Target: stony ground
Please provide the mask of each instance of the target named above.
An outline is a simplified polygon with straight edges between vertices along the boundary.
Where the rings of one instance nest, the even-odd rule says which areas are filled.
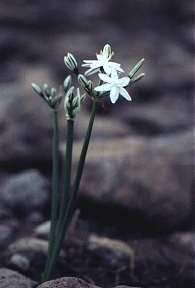
[[[121,100],[115,107],[107,101],[104,106],[100,105],[81,188],[77,215],[64,245],[54,278],[67,276],[72,278],[64,278],[41,287],[90,287],[99,286],[109,288],[120,284],[141,287],[177,288],[194,287],[194,263],[195,249],[194,220],[193,161],[193,78],[192,56],[194,49],[194,27],[193,18],[195,10],[193,1],[181,1],[139,0],[118,2],[109,0],[103,1],[90,0],[82,1],[34,1],[30,3],[25,0],[16,2],[2,0],[0,4],[0,61],[1,65],[0,82],[0,268],[0,288],[34,287],[39,282],[46,256],[50,206],[51,130],[50,114],[44,104],[31,91],[30,82],[44,82],[55,83],[58,87],[66,75],[63,59],[64,54],[69,50],[76,54],[78,59],[89,58],[107,42],[112,44],[118,59],[126,69],[142,57],[147,58],[144,70],[146,74],[145,80],[130,91],[133,101],[131,106]],[[82,110],[76,124],[74,158],[75,165],[78,157],[90,109],[90,101]],[[63,109],[60,118],[61,129],[65,132]],[[62,133],[61,146],[61,155],[64,150],[64,133]],[[19,271],[24,277],[10,270]]]

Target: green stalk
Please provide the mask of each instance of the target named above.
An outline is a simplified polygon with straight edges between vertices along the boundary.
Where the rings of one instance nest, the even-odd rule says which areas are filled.
[[[77,194],[77,192],[79,188],[83,172],[84,164],[85,164],[86,156],[88,149],[89,143],[91,136],[93,126],[96,112],[97,103],[94,99],[93,102],[93,104],[91,114],[89,123],[87,131],[85,137],[84,143],[82,149],[78,166],[77,172],[74,183],[73,188],[73,195]]]
[[[57,234],[57,238],[55,247],[51,258],[50,261],[48,269],[48,274],[49,276],[52,272],[56,263],[58,255],[59,255],[63,240],[66,233],[73,214],[77,197],[77,194],[79,187],[82,175],[89,143],[91,136],[94,121],[96,112],[96,101],[94,100],[91,114],[89,123],[84,142],[81,153],[77,171],[71,195],[70,194],[70,199],[68,203],[67,208],[64,215],[63,220],[60,224],[61,225],[60,229]]]
[[[55,242],[55,231],[57,224],[58,219],[59,199],[59,135],[58,118],[58,114],[56,110],[52,110],[53,122],[53,133],[52,154],[52,186],[51,207],[51,226],[49,236],[49,243],[47,259],[45,267],[45,270],[43,274],[43,281],[47,276],[47,268],[51,254],[54,248]]]
[[[71,178],[72,158],[73,141],[74,127],[74,120],[68,120],[67,123],[67,147],[65,156],[64,171],[64,192],[62,201],[60,209],[60,214],[58,224],[56,230],[56,237],[58,237],[58,235],[62,226],[63,219],[66,212],[70,196]]]
[[[49,259],[47,268],[46,272],[46,276],[44,280],[45,281],[49,280],[53,271],[54,266],[56,262],[56,260],[53,264],[53,255],[56,250],[56,246],[59,245],[59,236],[60,234],[61,236],[63,227],[62,227],[64,215],[66,212],[68,203],[70,187],[71,183],[71,178],[72,158],[73,139],[74,129],[74,120],[68,120],[67,123],[67,135],[66,152],[65,156],[64,175],[64,193],[62,203],[60,210],[60,214],[57,227],[55,231],[55,244],[52,248],[51,254]],[[57,254],[56,259],[58,255],[59,254]]]

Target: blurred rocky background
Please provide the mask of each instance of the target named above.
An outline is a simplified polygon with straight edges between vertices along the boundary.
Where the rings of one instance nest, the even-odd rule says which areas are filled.
[[[193,55],[195,47],[194,24],[195,4],[193,0],[181,1],[158,0],[104,1],[93,0],[77,1],[51,1],[1,0],[0,9],[0,167],[0,266],[14,269],[37,281],[45,259],[47,244],[48,223],[50,200],[51,138],[52,134],[50,112],[46,106],[31,90],[31,82],[52,84],[58,88],[67,74],[63,61],[64,54],[70,51],[77,57],[79,62],[83,59],[92,59],[105,43],[110,43],[115,51],[115,58],[127,71],[143,56],[146,60],[143,69],[147,76],[129,91],[134,101],[129,104],[122,99],[114,105],[109,104],[109,99],[99,110],[94,129],[85,171],[80,191],[79,205],[80,211],[75,231],[71,232],[71,241],[65,242],[64,253],[59,261],[57,276],[75,276],[104,287],[112,287],[118,284],[137,285],[147,287],[177,288],[194,287],[194,264],[195,248],[194,237],[195,195],[193,189],[193,82],[194,78]],[[83,108],[76,122],[75,162],[78,157],[90,110],[90,101]],[[62,136],[61,141],[63,147],[66,126],[62,106],[60,119]],[[10,272],[2,268],[0,272],[0,288],[2,276],[6,274],[10,280]],[[129,261],[133,263],[134,269],[129,267]],[[28,280],[24,287],[31,287]]]

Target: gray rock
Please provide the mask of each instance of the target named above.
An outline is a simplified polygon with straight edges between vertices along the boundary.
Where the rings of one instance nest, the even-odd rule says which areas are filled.
[[[38,170],[28,170],[12,176],[6,181],[6,182],[3,186],[0,194],[0,198],[1,202],[9,208],[19,211],[22,213],[28,214],[35,210],[41,210],[45,208],[48,203],[49,193],[48,191],[49,189],[47,180],[40,174]]]
[[[0,288],[33,288],[35,284],[36,283],[32,281],[28,278],[24,276],[19,273],[5,268],[1,268],[0,271]]]
[[[93,138],[98,139],[107,139],[119,137],[123,137],[129,134],[130,134],[130,129],[128,125],[118,119],[105,116],[97,116],[95,120],[93,132]],[[77,138],[83,138],[86,132],[87,126],[88,128],[89,118],[89,112],[85,110],[83,111],[81,110],[76,120],[75,131]]]
[[[82,181],[80,191],[83,196],[89,200],[106,208],[113,207],[118,207],[140,216],[143,221],[155,225],[160,228],[164,227],[165,229],[178,226],[189,221],[193,209],[192,198],[192,189],[191,191],[193,177],[192,172],[192,133],[182,133],[171,137],[147,138],[131,137],[109,141],[99,141],[91,142]],[[75,158],[79,156],[80,146],[78,145],[75,150],[76,154]]]
[[[65,278],[61,278],[54,280],[46,282],[38,286],[37,288],[97,288],[99,287],[94,285],[86,282],[81,279],[74,277],[63,277]]]
[[[8,249],[11,254],[17,254],[22,253],[31,254],[31,252],[34,256],[34,254],[38,254],[47,255],[48,247],[48,243],[47,241],[35,238],[24,238],[20,239],[10,245],[9,245]]]
[[[120,108],[123,110],[123,114],[116,107],[113,113],[117,118],[122,119],[125,123],[129,125],[129,136],[132,130],[134,134],[136,133],[141,135],[156,136],[161,136],[164,134],[176,133],[184,131],[188,129],[193,126],[193,107],[191,102],[184,97],[180,99],[177,94],[172,93],[171,95],[162,95],[159,100],[158,98],[153,101],[149,101],[146,103],[139,103],[135,105],[124,105]]]
[[[116,288],[142,288],[139,286],[140,287],[136,286],[128,286],[124,285],[120,285],[118,286],[113,287]]]
[[[2,224],[0,224],[0,247],[7,245],[7,244],[11,239],[13,235],[14,231],[14,228],[11,226],[6,225]]]
[[[36,262],[37,267],[41,268],[42,270],[45,263],[46,257],[48,253],[48,241],[31,237],[28,238],[22,238],[13,243],[8,246],[8,251],[10,256],[9,260],[9,264],[12,258],[13,261],[13,256],[17,254],[26,258],[29,263],[27,268],[27,264],[26,266],[27,270],[34,273],[36,270],[33,264],[34,263]],[[60,257],[64,258],[64,254],[63,249],[60,253]]]
[[[134,252],[129,245],[128,246],[125,242],[114,239],[112,239],[105,237],[100,237],[96,235],[90,235],[89,239],[88,240],[88,249],[94,253],[97,254],[97,257],[101,258],[106,262],[109,264],[107,265],[113,268],[111,269],[116,269],[116,271],[118,267],[123,267],[124,267],[124,271],[125,270],[129,269],[129,273],[132,273],[134,269]],[[122,268],[121,268],[121,272],[122,272]]]
[[[49,233],[51,224],[50,225],[50,221],[47,221],[37,226],[34,231],[37,236],[41,237],[48,238]]]
[[[4,206],[2,202],[0,205],[0,220],[6,221],[4,220],[9,219],[13,216],[12,213],[11,208],[10,210],[7,206],[6,208],[5,205]]]
[[[0,125],[1,129],[0,152],[0,161],[6,168],[11,162],[11,166],[21,167],[29,166],[35,163],[44,163],[50,161],[51,157],[51,144],[52,128],[49,119],[50,114],[48,109],[37,95],[31,92],[30,82],[29,85],[28,90],[19,86],[20,85],[1,86],[0,103]]]
[[[29,216],[28,214],[27,222],[30,221],[28,222],[33,224],[31,225],[33,225],[37,224],[35,225],[42,223],[44,220],[44,216],[42,212],[44,211],[33,211]]]
[[[183,248],[188,251],[192,251],[190,252],[195,255],[195,232],[176,232],[178,233],[174,233],[170,238],[170,242],[174,245],[177,246],[181,246]]]
[[[137,283],[143,283],[143,287],[194,287],[195,282],[194,271],[194,260],[195,254],[194,245],[187,240],[188,244],[181,244],[183,238],[186,238],[186,232],[177,234],[171,234],[167,236],[163,236],[152,238],[145,238],[133,240],[130,240],[130,244],[133,248],[135,253],[135,274],[139,282]],[[192,233],[190,238],[194,238],[194,233]]]
[[[17,254],[15,254],[11,256],[10,263],[12,265],[16,268],[21,270],[22,271],[26,271],[28,270],[30,266],[30,262],[28,258],[23,255]]]

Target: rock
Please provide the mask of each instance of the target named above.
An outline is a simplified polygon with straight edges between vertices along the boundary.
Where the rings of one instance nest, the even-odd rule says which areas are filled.
[[[74,277],[63,277],[65,278],[61,278],[54,280],[46,282],[38,286],[37,288],[97,288],[99,287],[94,285],[86,282],[81,279]]]
[[[118,119],[113,118],[104,116],[105,117],[98,115],[97,116],[95,120],[93,132],[93,138],[97,139],[101,138],[102,139],[108,139],[116,137],[123,137],[129,134],[130,133],[130,129],[126,123],[124,123]],[[78,115],[78,119],[76,119],[75,132],[78,139],[83,138],[86,132],[87,126],[88,128],[89,118],[90,116],[88,111],[83,111],[85,112],[80,111],[82,112]]]
[[[48,163],[51,159],[51,143],[52,129],[50,120],[50,112],[38,96],[31,91],[30,82],[29,84],[28,91],[18,85],[1,86],[0,103],[0,131],[1,135],[0,144],[0,163],[4,163],[4,168],[9,167],[11,162],[11,168],[17,167],[17,169],[22,166],[23,167],[31,166],[36,163]]]
[[[27,171],[19,173],[10,177],[3,186],[0,196],[0,199],[3,204],[14,211],[18,211],[23,214],[28,214],[35,210],[39,210],[43,212],[43,209],[47,206],[49,197],[49,189],[47,180],[42,176],[38,170],[27,170]]]
[[[13,227],[7,225],[1,224],[0,225],[0,247],[5,246],[7,246],[7,244],[11,239],[13,235],[14,231]]]
[[[36,254],[36,253],[44,255],[47,255],[48,247],[48,242],[44,240],[33,238],[22,238],[11,244],[8,249],[11,254],[22,253],[32,253]]]
[[[121,285],[113,287],[116,288],[140,288],[142,287],[134,286],[128,286],[124,285]]]
[[[27,222],[30,221],[28,222],[34,224],[32,225],[37,224],[35,225],[42,223],[44,220],[44,216],[41,211],[36,211],[32,212],[29,216],[28,214]]]
[[[36,283],[32,281],[28,278],[24,276],[17,272],[4,268],[0,268],[0,287],[3,288],[33,288],[35,284]]]
[[[193,287],[194,271],[194,263],[195,251],[192,249],[193,245],[192,240],[194,233],[182,233],[173,233],[155,236],[151,236],[143,234],[130,234],[126,235],[126,242],[121,241],[111,238],[91,235],[87,242],[79,239],[78,235],[74,238],[66,240],[64,248],[66,252],[64,260],[64,265],[57,271],[63,275],[69,274],[70,270],[79,274],[81,278],[86,279],[88,275],[98,285],[102,287],[114,287],[116,283],[128,285],[135,288],[150,287],[185,287],[185,282],[189,288]],[[55,282],[49,282],[45,284],[54,286],[40,286],[43,287],[55,287],[54,283],[58,288],[70,286],[58,286],[64,284],[60,279]],[[133,250],[134,256],[134,267],[133,274],[129,267],[129,259]],[[112,257],[117,260],[113,266]],[[186,244],[180,244],[183,240]]]
[[[33,238],[22,238],[8,246],[8,265],[11,265],[11,267],[19,269],[22,273],[24,270],[26,274],[27,271],[29,276],[30,275],[33,279],[39,279],[41,271],[43,271],[48,251],[48,242],[44,240]]]
[[[49,233],[50,229],[50,221],[47,221],[43,223],[36,227],[34,231],[37,236],[41,237],[48,238]]]
[[[125,270],[129,267],[130,274],[131,272],[132,274],[134,267],[134,253],[130,246],[121,241],[107,238],[105,237],[100,237],[95,235],[91,235],[89,238],[88,243],[88,249],[92,251],[94,252],[92,253],[97,253],[98,257],[103,257],[104,259],[108,264],[109,265],[114,268],[119,267],[124,267]]]
[[[30,269],[34,271],[38,267],[42,267],[39,269],[43,269],[43,268],[46,258],[48,251],[48,241],[31,237],[27,238],[22,238],[13,243],[8,246],[8,250],[10,257],[10,262],[13,255],[18,254],[25,257],[29,262],[30,263],[29,268]],[[65,255],[63,251],[60,252],[60,257],[64,258],[64,254]],[[34,263],[36,262],[37,267],[35,267],[34,268],[32,264]]]
[[[10,263],[12,265],[16,268],[22,271],[26,271],[28,270],[30,266],[30,262],[28,258],[22,255],[18,254],[15,254],[11,256]]]
[[[179,97],[173,93],[170,95],[162,95],[159,100],[158,98],[152,101],[148,101],[147,103],[137,103],[134,105],[124,105],[120,108],[123,110],[123,114],[116,107],[113,112],[115,118],[123,119],[124,123],[129,125],[129,134],[133,132],[135,134],[151,136],[161,136],[164,134],[176,133],[180,132],[185,131],[193,127],[193,109],[190,101],[185,98]]]
[[[178,233],[174,233],[170,238],[170,241],[173,245],[180,246],[185,249],[186,249],[195,255],[195,232],[176,232]]]
[[[150,237],[146,238],[143,237],[135,240],[130,240],[129,242],[135,253],[135,269],[134,274],[138,280],[139,279],[138,283],[141,283],[140,286],[147,287],[194,287],[195,282],[194,271],[194,264],[195,250],[192,249],[193,247],[192,243],[187,245],[181,245],[181,241],[178,240],[178,233],[168,235],[151,238]],[[180,234],[180,239],[187,236],[185,232]],[[194,237],[194,233],[191,233],[191,236]]]
[[[0,204],[0,220],[6,221],[4,220],[12,218],[13,214],[12,216],[12,211],[6,207],[2,204]]]
[[[101,205],[101,209],[97,209],[97,214],[99,210],[104,220],[111,215],[112,219],[117,220],[125,211],[131,214],[128,221],[130,227],[136,223],[136,230],[138,225],[134,218],[141,219],[141,223],[149,223],[148,227],[152,227],[168,229],[188,223],[193,209],[191,185],[193,177],[192,172],[192,133],[182,133],[174,136],[154,138],[128,137],[118,140],[91,142],[80,190],[82,196],[96,205]],[[108,212],[110,208],[118,208],[117,216],[114,217],[115,213]],[[80,145],[75,148],[75,162],[79,154]],[[90,209],[91,205],[88,205],[86,209]],[[102,210],[104,206],[106,210]]]

